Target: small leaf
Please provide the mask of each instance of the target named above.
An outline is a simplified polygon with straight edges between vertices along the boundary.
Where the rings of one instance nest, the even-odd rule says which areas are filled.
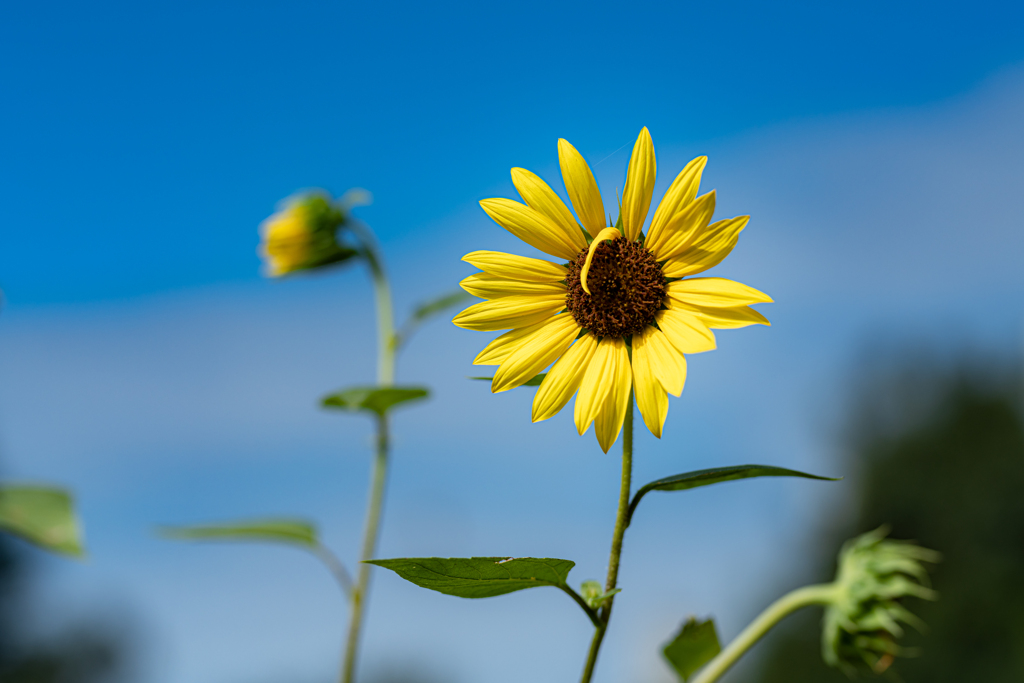
[[[574,562],[560,559],[483,557],[479,558],[404,558],[367,561],[372,564],[395,571],[401,577],[419,586],[450,595],[467,598],[479,598],[492,597],[539,586],[563,587]]]
[[[654,490],[667,491],[677,491],[730,481],[748,478],[770,476],[776,477],[781,476],[798,477],[818,480],[837,481],[842,478],[831,478],[778,467],[762,465],[740,465],[694,471],[660,479],[647,484],[639,489],[632,499],[626,518],[627,527],[641,498],[649,492]]]
[[[319,546],[317,530],[313,525],[303,520],[289,519],[265,519],[245,522],[188,526],[165,527],[160,530],[161,535],[171,539],[184,540],[235,541],[273,542],[297,545],[309,548],[315,548]]]
[[[355,387],[346,389],[322,399],[322,405],[326,407],[340,408],[351,411],[365,411],[382,415],[398,404],[425,398],[430,394],[426,388],[418,387],[370,387]]]
[[[394,350],[402,347],[409,339],[419,326],[435,315],[440,313],[447,309],[460,305],[475,297],[460,289],[423,303],[417,306],[410,317],[393,336],[391,343]]]
[[[82,544],[80,526],[74,510],[71,497],[66,491],[54,488],[27,486],[1,486],[0,491],[0,529],[9,532],[45,549],[55,552],[75,556],[84,556]]]
[[[548,373],[539,373],[538,374],[520,386],[539,386]],[[486,377],[482,376],[467,377],[472,380],[481,380],[492,381],[494,377],[490,376]]]
[[[440,313],[449,308],[456,306],[473,299],[473,296],[462,290],[458,290],[436,298],[431,301],[425,302],[416,307],[412,313],[411,320],[417,323],[421,322],[436,314]]]
[[[688,681],[693,674],[717,655],[721,649],[713,620],[709,619],[700,623],[694,617],[690,617],[684,624],[678,634],[663,650],[663,654],[674,669],[684,681]]]

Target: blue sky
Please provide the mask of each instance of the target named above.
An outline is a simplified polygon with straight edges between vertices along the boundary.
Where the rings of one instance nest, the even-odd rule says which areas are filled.
[[[0,255],[0,452],[8,477],[60,481],[78,491],[92,555],[86,564],[46,561],[37,594],[40,631],[113,604],[137,616],[146,644],[140,679],[157,683],[212,683],[331,680],[346,611],[324,572],[308,558],[278,548],[177,546],[152,538],[155,524],[277,514],[320,519],[325,537],[348,559],[357,546],[368,460],[368,424],[316,411],[314,399],[335,388],[373,379],[373,328],[365,275],[358,268],[284,283],[260,280],[255,225],[297,187],[372,189],[376,204],[359,211],[385,242],[400,311],[472,272],[459,258],[475,248],[530,252],[486,218],[476,200],[513,194],[508,168],[530,167],[558,187],[556,139],[566,136],[589,158],[610,206],[640,126],[651,127],[661,172],[656,198],[687,159],[709,154],[704,189],[718,188],[720,216],[753,215],[736,252],[715,272],[767,290],[778,303],[763,308],[774,326],[721,333],[717,352],[693,357],[684,397],[673,401],[665,439],[639,438],[636,479],[641,482],[688,469],[753,461],[849,475],[835,445],[847,386],[857,378],[857,361],[905,343],[1016,354],[1023,347],[1024,51],[1019,4],[763,8],[743,4],[627,9],[620,6],[438,6],[182,3],[175,5],[25,5],[5,9],[0,49],[3,221]],[[569,416],[529,425],[529,389],[490,398],[468,362],[489,337],[438,322],[425,329],[399,364],[400,379],[432,385],[436,399],[397,418],[395,466],[381,555],[530,555],[572,558],[576,582],[603,575],[617,483],[616,460],[574,433]],[[791,575],[815,522],[843,511],[845,486],[771,480],[646,500],[628,539],[622,593],[597,680],[671,681],[655,650],[687,614],[714,614],[727,638]],[[487,601],[461,601],[416,589],[382,573],[378,577],[364,663],[369,674],[404,659],[460,681],[566,680],[578,675],[589,625],[565,597],[539,590]]]

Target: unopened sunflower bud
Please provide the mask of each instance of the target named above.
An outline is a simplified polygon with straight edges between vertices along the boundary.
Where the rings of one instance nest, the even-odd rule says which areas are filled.
[[[825,662],[850,674],[866,665],[873,672],[880,673],[889,667],[896,656],[912,654],[909,650],[896,644],[904,632],[900,622],[922,629],[924,624],[900,604],[900,600],[908,596],[932,600],[937,599],[937,593],[928,586],[928,574],[923,562],[939,562],[940,554],[910,542],[885,539],[889,529],[882,527],[846,542],[840,553],[833,600],[826,607],[823,624],[822,651]]]
[[[290,198],[284,201],[280,209],[261,224],[260,229],[262,240],[259,251],[266,263],[266,274],[271,277],[279,277],[299,271],[314,269],[347,260],[356,254],[355,250],[338,242],[338,229],[346,222],[346,216],[325,193],[315,191]]]

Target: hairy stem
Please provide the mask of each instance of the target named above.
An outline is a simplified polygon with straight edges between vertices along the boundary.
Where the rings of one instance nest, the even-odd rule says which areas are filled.
[[[610,593],[616,588],[624,533],[627,527],[626,520],[630,500],[633,441],[633,397],[631,392],[623,427],[623,441],[622,470],[619,501],[611,548],[605,592]],[[610,595],[598,614],[600,623],[596,628],[591,643],[583,673],[580,683],[589,683],[592,677],[600,648],[610,620],[615,595]]]
[[[356,585],[351,592],[351,612],[341,676],[342,683],[350,683],[354,680],[358,650],[364,616],[368,599],[372,566],[364,562],[375,557],[379,533],[387,476],[389,445],[388,420],[386,415],[380,415],[376,421],[377,430],[375,455],[372,469],[369,498]],[[394,382],[396,348],[394,330],[393,312],[390,289],[372,233],[357,222],[351,228],[363,244],[363,254],[370,269],[374,287],[378,324],[378,385],[389,386]]]
[[[787,594],[773,603],[757,617],[693,679],[691,683],[711,683],[718,680],[746,651],[786,616],[801,608],[817,604],[827,604],[832,601],[836,590],[834,584],[821,584],[799,588]]]

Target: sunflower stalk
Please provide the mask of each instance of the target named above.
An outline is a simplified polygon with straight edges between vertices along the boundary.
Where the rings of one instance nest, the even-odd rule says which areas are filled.
[[[354,679],[359,645],[366,606],[368,599],[372,566],[365,561],[375,558],[387,478],[389,446],[388,420],[385,412],[376,418],[375,455],[371,475],[370,490],[357,581],[350,593],[351,601],[350,620],[342,666],[341,683],[351,683]],[[361,242],[361,252],[370,270],[374,291],[378,324],[378,385],[383,387],[393,385],[397,347],[394,342],[395,332],[390,288],[372,231],[354,220],[349,227]]]
[[[598,654],[610,621],[615,594],[617,593],[617,579],[624,536],[628,523],[627,519],[630,503],[633,447],[633,395],[631,391],[623,425],[623,440],[622,469],[619,500],[611,548],[608,571],[605,587],[606,600],[598,613],[599,624],[596,628],[593,636],[580,683],[590,683],[597,660]]]

